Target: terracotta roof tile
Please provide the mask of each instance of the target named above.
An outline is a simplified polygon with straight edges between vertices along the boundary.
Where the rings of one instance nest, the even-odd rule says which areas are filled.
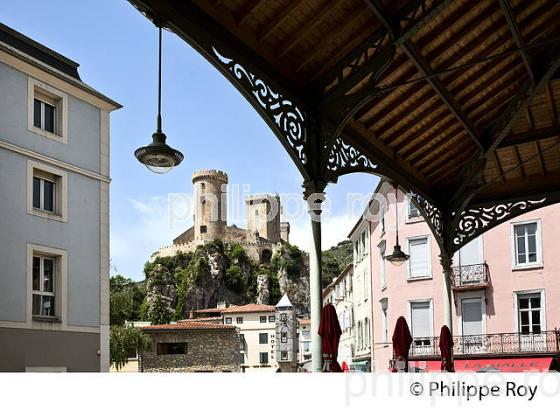
[[[224,309],[222,313],[226,314],[235,313],[250,313],[271,312],[275,312],[276,310],[274,306],[258,304],[247,304],[242,306],[231,306],[228,308]]]
[[[203,309],[195,310],[196,313],[218,313],[222,312],[225,308],[205,308],[207,309]]]
[[[220,324],[198,321],[183,321],[177,323],[171,324],[153,325],[144,327],[141,329],[145,331],[170,330],[214,330],[235,329],[235,326],[231,325]]]
[[[299,319],[300,326],[301,325],[310,325],[311,322],[310,319]]]

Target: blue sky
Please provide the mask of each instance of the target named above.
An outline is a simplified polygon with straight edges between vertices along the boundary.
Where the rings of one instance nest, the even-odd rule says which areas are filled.
[[[171,242],[172,238],[190,226],[192,220],[184,220],[172,227],[168,223],[167,197],[171,193],[192,193],[191,176],[194,171],[205,168],[225,170],[229,175],[230,183],[250,184],[251,193],[271,192],[300,194],[302,178],[286,152],[258,114],[224,77],[187,44],[168,31],[163,34],[163,128],[171,145],[184,153],[186,159],[178,168],[165,175],[152,174],[132,157],[135,149],[150,142],[156,123],[157,29],[125,0],[55,0],[47,1],[27,0],[19,2],[0,1],[0,21],[80,64],[79,72],[83,81],[122,104],[123,108],[111,114],[111,243],[112,275],[116,272],[135,279],[143,278],[142,266],[154,250]],[[338,183],[327,188],[327,194],[331,202],[331,211],[323,226],[323,248],[327,248],[344,239],[358,217],[347,213],[347,193],[371,193],[379,178],[370,175],[355,174],[340,179]],[[304,249],[309,249],[308,218],[304,215],[292,221],[292,241]],[[243,217],[228,221],[245,227]]]

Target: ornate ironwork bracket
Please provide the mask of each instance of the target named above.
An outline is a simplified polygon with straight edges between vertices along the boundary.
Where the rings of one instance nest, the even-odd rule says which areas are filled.
[[[478,236],[503,222],[535,209],[537,209],[556,202],[551,200],[551,196],[544,195],[539,198],[527,199],[515,201],[510,201],[502,203],[477,206],[468,208],[460,214],[460,216],[454,224],[456,227],[453,239],[452,250],[456,251]]]
[[[306,145],[307,135],[307,121],[305,111],[292,100],[273,88],[264,80],[246,69],[240,63],[236,63],[233,58],[225,57],[213,46],[213,52],[220,63],[234,78],[234,83],[241,89],[252,104],[261,114],[271,127],[300,169],[304,171],[307,160]]]
[[[330,152],[328,157],[327,168],[331,178],[335,180],[339,176],[350,173],[359,171],[375,173],[379,166],[372,162],[372,160],[355,147],[350,144],[345,142],[343,138],[339,136],[331,147]]]
[[[412,191],[409,194],[411,199],[420,211],[422,215],[427,222],[435,237],[442,252],[445,250],[444,233],[444,215],[442,210],[417,193]]]

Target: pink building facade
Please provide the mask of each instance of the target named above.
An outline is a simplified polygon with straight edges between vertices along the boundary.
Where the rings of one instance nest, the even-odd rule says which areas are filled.
[[[555,329],[560,327],[560,204],[533,211],[499,225],[466,245],[454,256],[452,308],[453,320],[454,351],[457,370],[475,370],[490,366],[505,371],[526,370],[546,370],[557,365],[560,335]],[[414,339],[410,352],[414,367],[427,370],[439,368],[439,356],[438,337],[444,321],[443,302],[444,282],[436,240],[418,211],[403,193],[398,192],[399,240],[402,250],[410,256],[408,262],[400,266],[394,266],[383,258],[391,253],[395,244],[395,201],[388,200],[379,213],[380,202],[375,200],[370,203],[370,215],[384,215],[376,218],[367,217],[371,265],[371,324],[372,346],[371,351],[372,371],[387,372],[393,357],[391,340],[397,317],[405,316]],[[394,189],[383,181],[376,190],[377,194],[394,198]]]

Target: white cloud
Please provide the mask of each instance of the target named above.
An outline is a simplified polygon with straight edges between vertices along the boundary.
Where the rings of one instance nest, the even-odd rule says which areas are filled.
[[[346,239],[348,234],[351,230],[357,221],[358,218],[345,214],[335,215],[325,218],[322,222],[322,249],[325,250],[333,246]],[[311,246],[311,227],[308,218],[302,217],[290,222],[291,226],[290,238],[290,242],[296,245],[309,253]]]
[[[169,220],[168,197],[153,196],[144,200],[132,198],[128,200],[130,205],[128,218],[133,222],[122,223],[118,221],[113,221],[111,229],[111,253],[112,265],[116,267],[117,271],[127,277],[131,277],[135,279],[143,279],[143,265],[149,258],[151,254],[161,247],[171,244],[172,240],[186,229],[191,222],[183,221],[170,226]]]

